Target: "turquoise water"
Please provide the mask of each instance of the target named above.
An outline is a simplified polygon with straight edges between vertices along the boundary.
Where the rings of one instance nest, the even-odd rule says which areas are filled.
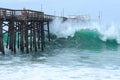
[[[52,38],[51,42],[46,44],[46,50],[43,52],[39,52],[35,53],[33,52],[29,54],[22,54],[18,51],[16,55],[13,55],[10,51],[6,49],[6,53],[8,53],[4,56],[0,56],[0,80],[120,80],[120,53],[119,36],[115,37],[112,35],[116,36],[116,33],[111,32],[109,37],[107,34],[102,34],[101,30],[97,29],[89,29],[91,28],[83,29],[83,28],[78,30],[72,31],[75,28],[71,28],[70,32],[73,32],[73,36],[72,33],[66,32],[65,31],[69,31],[69,28],[64,31],[64,36],[62,30],[61,32],[57,32],[53,38]],[[114,31],[113,29],[112,27],[112,31]],[[105,30],[104,33],[106,33]],[[53,34],[55,33],[54,31]]]

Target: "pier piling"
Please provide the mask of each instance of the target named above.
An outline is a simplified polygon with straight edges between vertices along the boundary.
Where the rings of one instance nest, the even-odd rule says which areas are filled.
[[[3,55],[4,53],[5,55],[4,46],[6,43],[6,48],[8,48],[8,49],[16,54],[17,51],[15,50],[19,50],[24,53],[25,51],[25,53],[29,53],[31,51],[36,51],[34,52],[40,51],[38,50],[44,51],[45,47],[46,38],[49,42],[50,40],[50,28],[49,30],[50,25],[49,25],[51,21],[56,17],[52,15],[43,14],[45,13],[43,12],[32,10],[26,9],[20,10],[8,9],[4,8],[0,8],[0,51]],[[6,41],[4,44],[4,39],[3,37],[5,33],[7,36]],[[3,27],[6,27],[7,25],[7,29],[3,29]],[[46,27],[47,25],[47,29]]]
[[[0,20],[0,52],[2,52],[2,54],[5,54],[3,42],[3,35],[2,26],[2,22],[4,21]]]

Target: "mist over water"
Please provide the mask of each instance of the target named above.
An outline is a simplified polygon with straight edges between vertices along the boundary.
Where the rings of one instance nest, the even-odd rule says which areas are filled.
[[[50,30],[53,35],[51,37],[51,42],[46,44],[46,48],[44,52],[38,52],[36,53],[32,52],[29,54],[22,54],[18,51],[18,55],[11,55],[11,51],[7,51],[7,55],[3,56],[0,56],[0,80],[120,80],[120,46],[119,48],[120,40],[120,36],[119,32],[120,28],[118,25],[111,24],[113,25],[100,24],[96,22],[83,22],[76,20],[68,20],[64,22],[60,19],[55,19],[51,25]]]

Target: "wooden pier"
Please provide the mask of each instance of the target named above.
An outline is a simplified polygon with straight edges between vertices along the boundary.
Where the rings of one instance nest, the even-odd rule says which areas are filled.
[[[30,51],[34,51],[37,52],[39,50],[44,51],[45,43],[45,39],[46,39],[45,35],[48,35],[47,40],[50,41],[50,34],[49,25],[52,20],[55,16],[48,15],[44,14],[44,12],[37,11],[25,9],[21,10],[17,10],[2,8],[0,8],[0,52],[3,54],[5,54],[5,47],[14,52],[15,54],[17,49],[18,49],[22,52],[29,53]],[[4,34],[7,34],[7,39],[5,44],[4,42],[4,38],[3,40]]]

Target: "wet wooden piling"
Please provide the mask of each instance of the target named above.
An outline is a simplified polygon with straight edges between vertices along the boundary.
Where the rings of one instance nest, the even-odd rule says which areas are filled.
[[[48,40],[50,43],[50,33],[49,24],[49,20],[47,23],[48,35]]]
[[[28,52],[33,51],[37,52],[39,50],[44,51],[45,45],[45,35],[47,35],[49,36],[47,37],[50,42],[50,34],[49,25],[52,19],[52,16],[48,15],[44,15],[44,12],[35,11],[31,10],[15,10],[3,8],[0,8],[0,53],[1,51],[3,55],[4,53],[5,55],[4,46],[6,43],[6,48],[7,48],[12,51],[12,52],[17,53],[17,49],[24,53],[30,53]],[[7,34],[7,38],[5,39],[7,39],[5,44],[3,43],[4,39],[3,38],[3,34]],[[48,23],[46,24],[47,26],[47,34],[45,32],[44,23]],[[6,27],[5,26],[9,27],[5,30],[3,30],[3,27]],[[3,26],[3,24],[5,21],[5,25]]]
[[[5,54],[3,42],[3,35],[2,26],[2,22],[4,21],[0,20],[0,52],[2,52],[2,54]]]

